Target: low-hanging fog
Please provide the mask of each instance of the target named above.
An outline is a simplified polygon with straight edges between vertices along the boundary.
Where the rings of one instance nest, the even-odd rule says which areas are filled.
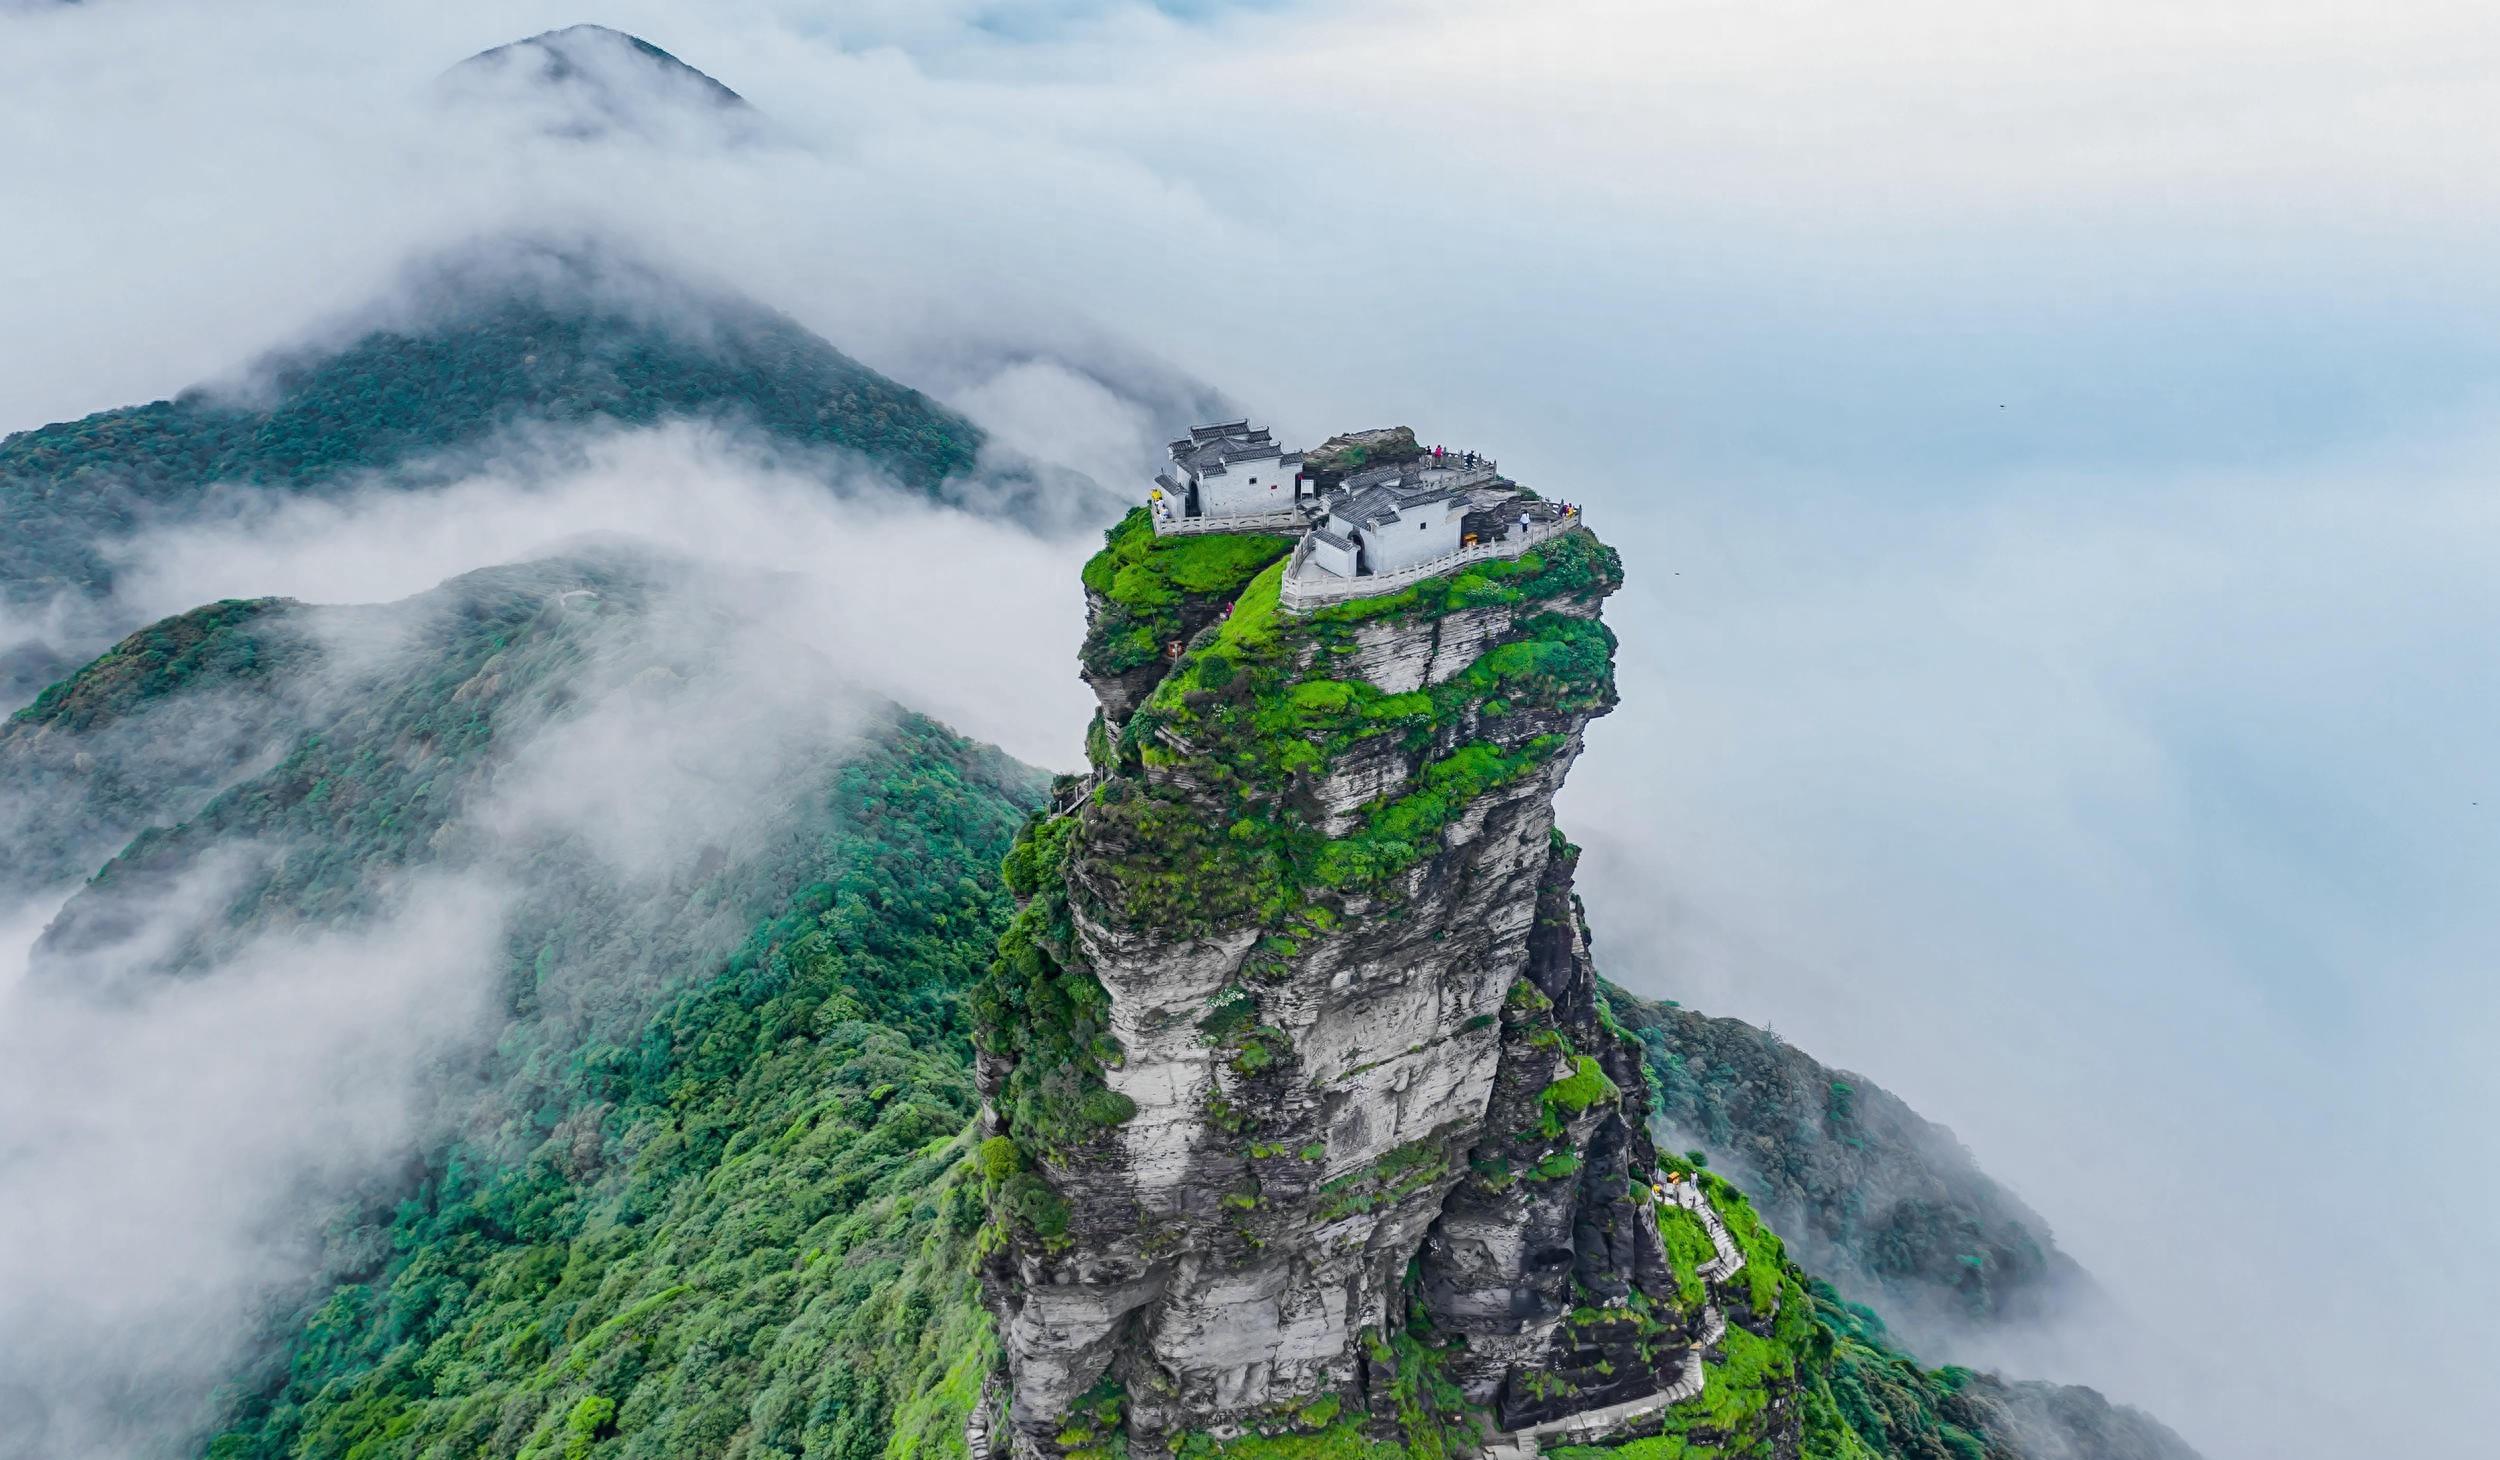
[[[523,432],[486,450],[475,468],[434,491],[396,492],[384,480],[327,500],[239,494],[232,514],[215,523],[144,533],[122,544],[118,603],[142,622],[217,598],[273,594],[319,603],[360,602],[412,595],[466,570],[544,555],[592,533],[662,544],[737,581],[752,583],[779,636],[804,645],[866,688],[1039,765],[1073,765],[1092,699],[1075,673],[1068,628],[1083,612],[1074,575],[1092,546],[1080,539],[1043,540],[1013,523],[935,507],[856,471],[855,496],[828,493],[822,465],[789,461],[728,426],[686,424],[538,440]]]
[[[2217,1459],[2471,1451],[2500,1292],[2492,1151],[2500,790],[2490,773],[2500,544],[2490,169],[2500,17],[2454,0],[2405,5],[1774,3],[904,4],[314,5],[110,0],[0,15],[0,429],[169,394],[366,305],[413,256],[517,226],[595,229],[788,311],[873,365],[940,392],[1020,447],[1110,477],[1172,427],[1106,380],[1202,380],[1299,440],[1387,421],[1494,452],[1524,481],[1578,501],[1625,556],[1623,709],[1595,729],[1566,799],[1604,968],[1634,988],[1752,1019],[1903,1094],[2041,1211],[2112,1296],[2121,1323],[1960,1354],[2144,1403]],[[1074,540],[867,498],[832,508],[716,430],[621,434],[551,480],[487,462],[442,496],[289,507],[230,529],[131,544],[132,591],[154,612],[237,592],[371,601],[597,528],[650,535],[734,566],[796,572],[806,633],[848,675],[1038,762],[1076,761]],[[460,55],[584,18],[635,30],[742,91],[778,130],[727,149],[695,128],[597,144],[546,136],[490,107],[445,111],[428,83]],[[145,1097],[106,1064],[82,1071],[60,1111]],[[260,1014],[333,1058],[317,1000]],[[52,1291],[12,1277],[0,1325]],[[54,1107],[12,1100],[19,1137]]]
[[[735,437],[688,427],[591,440],[571,471],[524,482],[483,470],[423,499],[375,488],[326,504],[241,501],[232,524],[132,543],[133,606],[199,602],[256,586],[310,599],[400,598],[467,569],[512,562],[586,562],[592,588],[550,571],[536,612],[567,620],[579,659],[547,693],[495,703],[495,759],[465,791],[445,767],[433,785],[460,805],[407,870],[378,865],[374,914],[349,931],[306,932],[284,914],[251,916],[240,939],[219,933],[239,895],[295,847],[249,840],[218,846],[99,938],[36,941],[67,889],[22,896],[0,920],[0,1414],[0,1457],[101,1460],[172,1454],[210,1418],[217,1386],[249,1368],[262,1324],[302,1301],[321,1275],[373,1260],[376,1229],[418,1153],[461,1130],[480,1140],[515,1121],[482,1078],[496,1051],[629,1038],[660,999],[714,967],[760,911],[702,888],[752,862],[769,873],[828,771],[898,701],[1001,736],[1084,713],[1054,634],[1000,625],[997,609],[1063,594],[1076,561],[1067,551],[858,481],[852,498],[828,495],[821,474],[781,474]],[[428,598],[314,618],[322,657],[279,689],[300,721],[316,725],[431,660],[444,611]],[[588,950],[539,967],[517,1033],[503,998],[508,932],[530,917],[602,925]],[[951,569],[995,589],[991,615],[925,601],[925,544],[949,536]],[[245,718],[175,696],[118,732],[195,735]],[[1025,737],[1029,754],[1064,750],[1056,734]],[[534,450],[516,442],[499,459],[528,463]]]

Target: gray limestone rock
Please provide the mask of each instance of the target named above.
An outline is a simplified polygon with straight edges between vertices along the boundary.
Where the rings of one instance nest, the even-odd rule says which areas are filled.
[[[1071,953],[1101,983],[1117,1052],[1100,1077],[1135,1113],[1077,1149],[1032,1155],[1070,1214],[1061,1237],[1012,1236],[988,1269],[1012,1386],[1005,1431],[1018,1455],[1054,1455],[1070,1407],[1105,1383],[1124,1390],[1130,1453],[1160,1454],[1186,1432],[1240,1435],[1333,1395],[1353,1412],[1394,1415],[1381,1375],[1383,1343],[1418,1314],[1465,1343],[1451,1351],[1449,1375],[1506,1421],[1601,1407],[1676,1383],[1691,1350],[1674,1312],[1676,1286],[1644,1195],[1654,1165],[1639,1049],[1607,1026],[1569,891],[1576,852],[1553,831],[1552,801],[1605,694],[1555,703],[1495,698],[1460,706],[1429,734],[1358,736],[1271,808],[1186,734],[1160,726],[1124,768],[1189,825],[1167,833],[1082,805],[1066,875]],[[1136,868],[1191,857],[1185,838],[1246,815],[1291,815],[1328,838],[1345,838],[1459,750],[1518,757],[1525,768],[1455,809],[1427,847],[1380,883],[1326,894],[1323,919],[1146,917],[1129,904]],[[1445,684],[1557,613],[1592,619],[1600,591],[1358,622],[1299,648],[1296,672],[1401,695]],[[1150,675],[1096,681],[1107,724],[1153,726]],[[1572,1392],[1529,1388],[1533,1372],[1603,1372]],[[1009,1067],[985,1055],[982,1082],[995,1099]],[[1565,1321],[1592,1301],[1610,1315],[1596,1326]]]

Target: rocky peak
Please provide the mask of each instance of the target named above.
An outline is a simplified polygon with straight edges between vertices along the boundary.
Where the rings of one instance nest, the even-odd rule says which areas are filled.
[[[1580,530],[1527,554],[1299,616],[1278,607],[1286,540],[1223,536],[1157,538],[1138,514],[1088,567],[1087,672],[1103,703],[1090,743],[1094,774],[1062,787],[1061,811],[1030,826],[1007,869],[1024,907],[977,1002],[992,1211],[984,1279],[1006,1351],[1006,1432],[1019,1455],[1092,1454],[1119,1435],[1131,1455],[1352,1427],[1381,1436],[1451,1425],[1451,1442],[1665,1400],[1726,1321],[1672,1254],[1639,1047],[1611,1025],[1570,893],[1577,852],[1554,829],[1552,803],[1591,719],[1613,705],[1612,639],[1597,612],[1621,578],[1614,553]]]
[[[1304,473],[1322,490],[1332,487],[1354,472],[1369,467],[1416,460],[1426,453],[1411,427],[1399,426],[1368,429],[1336,435],[1304,452]]]

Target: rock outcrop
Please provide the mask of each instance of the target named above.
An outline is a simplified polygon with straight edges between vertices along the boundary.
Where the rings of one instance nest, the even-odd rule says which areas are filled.
[[[1008,873],[1027,905],[979,1002],[980,1073],[993,1133],[983,1152],[997,1215],[985,1277],[1012,1381],[1005,1429],[1021,1456],[1097,1450],[1116,1425],[1133,1456],[1164,1453],[1188,1436],[1416,1424],[1416,1392],[1439,1385],[1494,1430],[1651,1398],[1695,1375],[1716,1314],[1671,1263],[1649,1189],[1657,1174],[1640,1046],[1610,1025],[1570,893],[1577,852],[1554,830],[1552,804],[1590,718],[1612,706],[1611,640],[1596,612],[1620,579],[1614,555],[1582,530],[1520,558],[1298,618],[1277,609],[1274,562],[1141,686],[1138,663],[1099,673],[1094,775],[1026,833]],[[1114,579],[1151,590],[1159,542],[1137,540],[1132,521],[1086,574],[1097,625],[1121,611]]]

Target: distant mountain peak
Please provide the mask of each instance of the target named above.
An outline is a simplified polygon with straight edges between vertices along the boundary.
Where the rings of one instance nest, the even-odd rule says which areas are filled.
[[[590,141],[623,134],[650,138],[676,129],[729,127],[732,140],[742,140],[761,114],[737,91],[650,41],[606,26],[583,22],[487,49],[453,66],[440,80],[447,99],[461,105],[512,108],[527,114],[538,131]]]

